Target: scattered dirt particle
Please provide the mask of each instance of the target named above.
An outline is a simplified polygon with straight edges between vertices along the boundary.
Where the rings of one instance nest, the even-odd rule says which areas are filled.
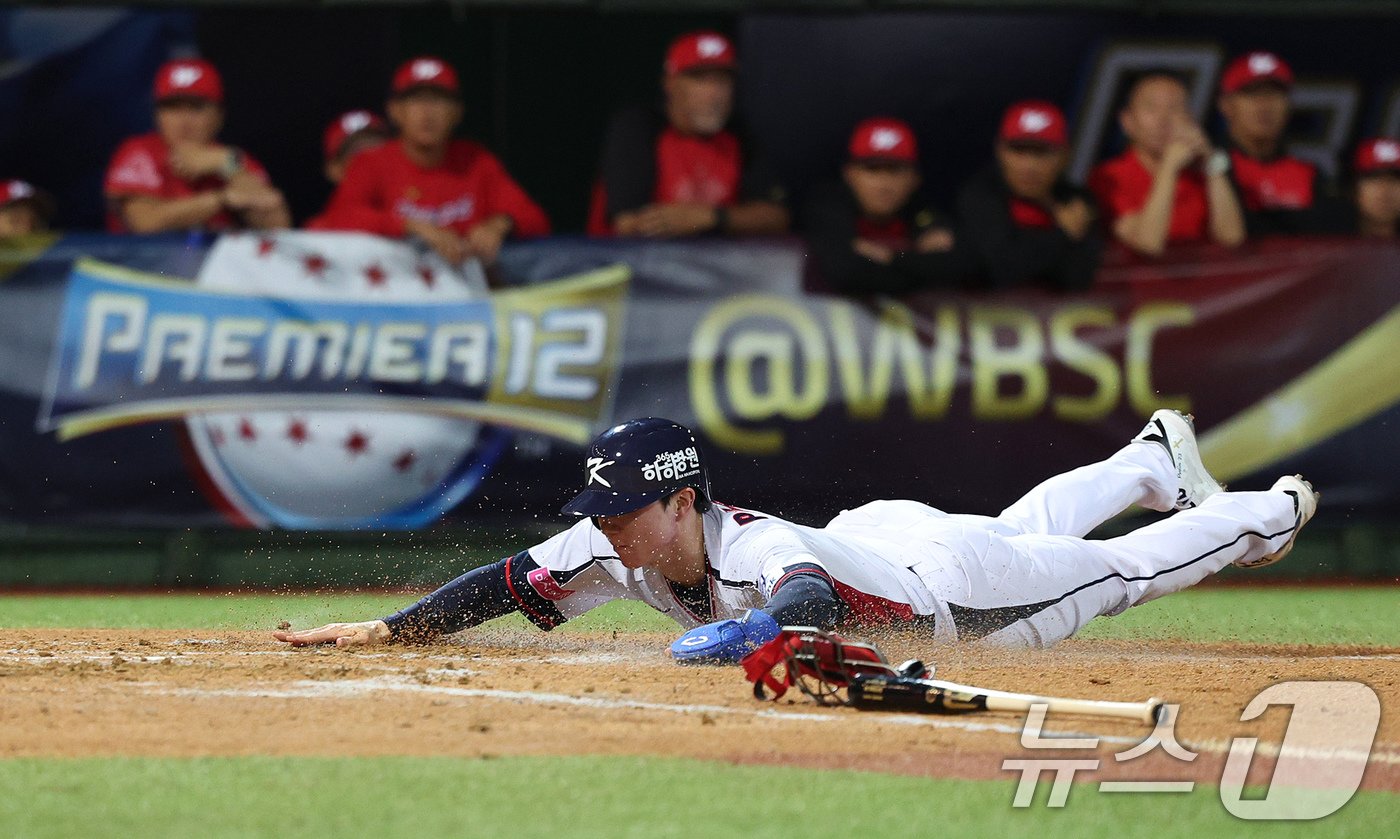
[[[1111,680],[1106,678],[1098,677],[1092,677],[1088,680],[1091,684],[1100,685],[1107,685],[1111,684]]]
[[[289,630],[292,628],[292,624],[290,622],[283,620],[278,623],[276,627],[279,630]]]
[[[471,730],[472,730],[478,733],[489,733],[491,730],[491,726],[486,723],[479,723],[472,726]]]
[[[708,713],[702,713],[700,717],[701,725],[712,726],[716,724],[716,721],[714,717]]]

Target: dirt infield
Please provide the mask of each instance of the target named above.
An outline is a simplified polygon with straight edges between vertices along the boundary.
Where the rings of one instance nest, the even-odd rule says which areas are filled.
[[[776,704],[756,702],[736,668],[678,668],[663,653],[670,636],[501,632],[425,647],[345,651],[328,648],[290,650],[262,634],[132,630],[7,630],[0,640],[0,756],[387,755],[643,754],[816,767],[856,768],[918,775],[1013,779],[1004,758],[1101,757],[1099,773],[1081,773],[1079,779],[1218,781],[1232,737],[1260,738],[1250,781],[1267,783],[1290,711],[1275,706],[1257,720],[1240,722],[1241,711],[1260,690],[1283,680],[1365,681],[1382,698],[1382,721],[1371,756],[1315,753],[1321,780],[1330,761],[1369,760],[1362,788],[1400,791],[1400,726],[1389,701],[1400,695],[1400,649],[1201,645],[1071,641],[1047,652],[1013,652],[963,647],[939,650],[902,636],[877,639],[891,660],[917,656],[937,663],[939,677],[993,688],[1077,697],[1136,701],[1156,696],[1182,704],[1176,738],[1199,758],[1188,763],[1156,750],[1149,758],[1118,764],[1112,757],[1143,740],[1150,727],[1126,721],[1052,718],[1048,733],[1100,737],[1098,752],[1030,750],[1020,745],[1021,718],[1005,714],[936,716],[873,713],[819,706],[797,694]]]

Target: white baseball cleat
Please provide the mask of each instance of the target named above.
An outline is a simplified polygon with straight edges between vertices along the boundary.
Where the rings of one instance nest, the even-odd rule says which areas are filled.
[[[1271,487],[1271,491],[1282,491],[1294,497],[1297,516],[1296,524],[1285,544],[1274,552],[1252,560],[1239,560],[1234,563],[1238,568],[1258,568],[1272,564],[1286,557],[1293,547],[1300,530],[1315,514],[1321,494],[1314,490],[1310,482],[1303,479],[1301,475],[1283,476]]]
[[[1198,506],[1211,496],[1222,491],[1224,487],[1210,475],[1202,461],[1196,441],[1192,417],[1174,410],[1162,409],[1153,413],[1144,429],[1132,441],[1162,445],[1174,464],[1178,481],[1178,491],[1174,506],[1176,510],[1190,509]]]

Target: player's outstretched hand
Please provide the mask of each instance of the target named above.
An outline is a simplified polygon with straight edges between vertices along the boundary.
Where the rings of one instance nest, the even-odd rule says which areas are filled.
[[[276,631],[271,634],[276,640],[288,643],[295,647],[325,644],[332,644],[341,648],[372,645],[389,642],[391,634],[388,626],[382,619],[362,622],[328,624],[319,628],[296,631]]]

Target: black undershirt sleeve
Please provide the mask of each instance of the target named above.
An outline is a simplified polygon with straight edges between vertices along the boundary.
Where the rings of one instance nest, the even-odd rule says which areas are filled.
[[[761,611],[768,613],[781,626],[810,626],[825,630],[833,629],[840,621],[842,614],[842,605],[825,570],[816,565],[808,566],[793,566],[779,583],[770,599]]]
[[[548,630],[564,622],[565,618],[553,603],[538,594],[527,578],[529,572],[539,567],[526,551],[512,557],[469,571],[408,607],[384,618],[395,641],[424,642],[518,611],[542,629]]]
[[[960,236],[971,251],[987,288],[991,290],[1002,290],[1028,285],[1048,286],[1063,291],[1085,289],[1092,284],[1099,257],[1099,242],[1092,232],[1078,243],[1057,226],[1046,229],[1023,229],[1011,218],[1007,195],[989,187],[985,180],[979,179],[968,184],[959,196],[958,212],[962,227]]]

